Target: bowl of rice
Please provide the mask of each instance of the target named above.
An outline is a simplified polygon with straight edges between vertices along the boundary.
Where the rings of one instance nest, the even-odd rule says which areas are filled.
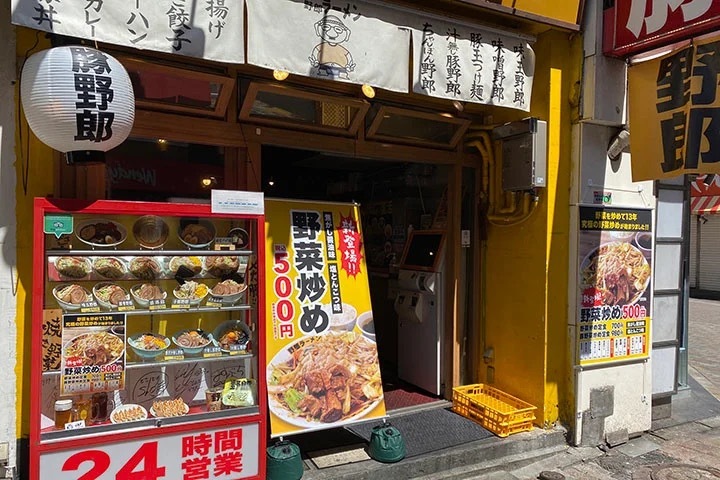
[[[329,329],[335,331],[352,331],[356,325],[357,315],[357,310],[352,305],[345,303],[341,304],[342,311],[338,312],[336,307],[335,312],[332,304],[326,304],[322,307],[329,319]]]

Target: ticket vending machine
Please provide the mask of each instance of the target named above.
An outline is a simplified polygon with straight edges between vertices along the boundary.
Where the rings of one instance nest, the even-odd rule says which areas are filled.
[[[397,294],[394,303],[394,308],[398,316],[398,374],[399,378],[436,395],[441,395],[441,351],[443,330],[444,310],[443,300],[444,232],[435,230],[416,230],[411,232],[399,266]]]

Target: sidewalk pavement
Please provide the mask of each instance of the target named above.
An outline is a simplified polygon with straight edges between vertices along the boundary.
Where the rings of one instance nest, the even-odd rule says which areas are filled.
[[[698,383],[691,381],[691,392],[682,392],[673,402],[673,418],[652,423],[652,430],[615,448],[579,447],[569,447],[562,451],[517,468],[505,468],[499,472],[471,472],[466,476],[436,476],[435,479],[477,479],[500,480],[535,479],[554,480],[568,479],[579,480],[663,480],[720,479],[720,401],[706,392]]]
[[[689,355],[689,388],[680,392],[673,398],[671,418],[654,421],[651,430],[643,435],[615,448],[569,448],[520,468],[506,468],[498,472],[477,472],[464,476],[435,476],[434,479],[473,479],[504,480],[529,479],[558,480],[563,479],[592,480],[661,480],[720,479],[720,357],[717,346],[720,342],[720,301],[690,299],[688,351]]]
[[[307,480],[393,480],[408,479],[431,480],[461,480],[476,479],[499,480],[564,480],[691,480],[720,479],[720,358],[717,347],[720,342],[720,301],[690,299],[689,329],[689,387],[673,397],[671,417],[653,422],[651,430],[616,447],[568,447],[563,429],[539,430],[513,435],[505,439],[492,439],[454,448],[395,464],[385,465],[370,460],[325,470],[305,471]]]

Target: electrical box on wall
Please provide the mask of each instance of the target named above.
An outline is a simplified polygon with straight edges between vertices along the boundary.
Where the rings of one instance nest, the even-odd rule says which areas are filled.
[[[493,139],[502,141],[502,189],[509,191],[523,191],[546,186],[547,156],[547,122],[532,117],[520,121],[507,123],[493,129]]]

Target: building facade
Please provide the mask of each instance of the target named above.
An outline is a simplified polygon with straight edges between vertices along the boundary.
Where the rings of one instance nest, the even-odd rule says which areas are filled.
[[[631,299],[585,304],[578,280],[606,238],[621,239],[614,227],[588,227],[586,215],[634,215],[633,225],[652,233],[656,223],[639,221],[646,213],[655,219],[656,199],[653,182],[632,183],[629,153],[609,152],[608,146],[626,124],[626,63],[602,55],[602,2],[512,2],[445,1],[412,6],[404,2],[367,3],[375,19],[396,27],[392,34],[426,47],[429,27],[409,25],[407,18],[423,15],[444,26],[436,41],[449,41],[451,28],[529,43],[532,54],[532,92],[525,109],[497,102],[451,98],[452,84],[445,76],[441,96],[402,83],[411,73],[412,58],[399,66],[402,88],[394,89],[387,64],[379,60],[361,72],[363,81],[344,82],[360,59],[344,56],[342,69],[303,70],[280,52],[262,45],[260,31],[279,27],[263,23],[265,11],[248,3],[248,32],[240,32],[239,40],[247,39],[247,57],[243,61],[136,49],[131,44],[96,41],[80,29],[73,35],[48,34],[30,25],[11,25],[11,6],[0,7],[3,41],[0,98],[17,107],[21,65],[33,53],[58,45],[84,43],[119,57],[134,79],[137,110],[131,138],[97,165],[73,164],[35,138],[18,108],[4,108],[0,113],[0,166],[3,257],[1,267],[2,342],[7,342],[0,369],[13,374],[0,390],[0,410],[15,413],[0,419],[0,441],[10,444],[10,464],[25,472],[29,430],[30,356],[38,354],[30,341],[30,286],[32,282],[32,203],[34,197],[173,201],[178,197],[208,200],[203,181],[216,188],[263,191],[269,196],[361,202],[365,229],[378,236],[366,239],[374,312],[393,318],[398,285],[396,266],[410,229],[442,229],[446,247],[438,397],[452,399],[452,387],[475,383],[488,384],[537,406],[536,425],[546,429],[560,423],[571,428],[575,444],[599,444],[608,433],[639,433],[650,427],[654,372],[649,333],[653,307],[635,316],[645,330],[614,335],[627,353],[612,352],[592,333],[611,330],[589,316],[605,307],[629,305]],[[539,161],[547,166],[541,183],[512,190],[503,187],[503,170],[518,168],[498,126],[522,127],[527,116],[546,125]],[[380,360],[394,376],[399,360],[396,318],[382,332],[390,347],[380,353]],[[653,280],[646,277],[632,303],[652,302]],[[323,23],[340,28],[351,12],[341,11]],[[309,51],[312,68],[321,63],[322,52]],[[208,84],[213,85],[210,105],[201,104]],[[344,40],[363,38],[360,26]],[[636,337],[640,347],[630,350],[630,337]],[[166,91],[152,92],[161,78]],[[316,108],[310,116],[304,108],[311,103]],[[584,33],[579,34],[584,3]],[[523,101],[516,91],[510,100]],[[203,26],[207,35],[219,32]]]

